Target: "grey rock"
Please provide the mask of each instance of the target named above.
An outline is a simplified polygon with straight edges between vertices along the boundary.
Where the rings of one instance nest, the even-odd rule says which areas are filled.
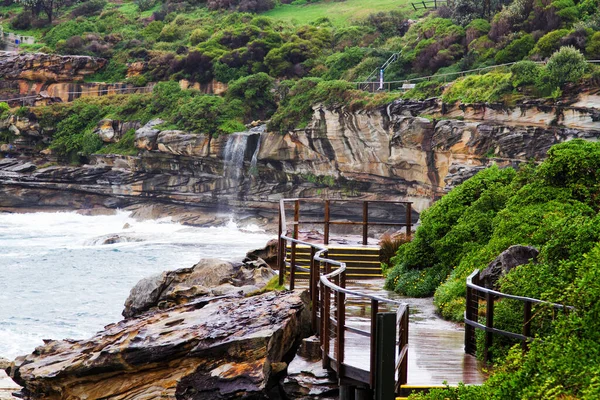
[[[142,127],[136,130],[135,135],[135,146],[142,150],[149,150],[147,151],[155,150],[156,146],[156,141],[160,130],[154,128],[155,126],[163,123],[164,121],[158,118],[150,121]]]
[[[193,301],[197,297],[209,295],[248,294],[256,291],[263,287],[277,274],[267,266],[251,266],[214,259],[203,259],[197,264],[190,268],[184,268],[143,279],[133,287],[125,303],[125,307],[122,313],[123,317],[130,318],[155,307],[164,308]]]
[[[530,262],[536,262],[539,251],[532,246],[513,245],[503,252],[484,269],[480,274],[480,279],[484,282],[485,287],[495,289],[495,286],[499,278],[505,275],[512,269],[518,266],[526,264]]]

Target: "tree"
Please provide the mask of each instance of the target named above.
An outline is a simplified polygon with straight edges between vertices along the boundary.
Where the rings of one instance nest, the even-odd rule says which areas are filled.
[[[40,12],[44,12],[47,16],[48,22],[50,25],[53,21],[54,15],[59,12],[59,10],[66,2],[66,0],[15,0],[19,3],[22,4],[26,7],[30,8],[33,16],[38,16]]]

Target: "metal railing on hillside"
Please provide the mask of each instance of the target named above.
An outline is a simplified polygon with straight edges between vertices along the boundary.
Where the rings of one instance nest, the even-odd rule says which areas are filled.
[[[346,263],[327,258],[328,247],[324,244],[312,243],[298,239],[299,213],[299,199],[281,199],[280,204],[279,248],[278,259],[281,285],[285,274],[285,250],[290,242],[292,249],[292,257],[290,263],[290,289],[294,289],[295,271],[309,272],[309,293],[312,305],[311,316],[311,323],[313,330],[320,338],[323,367],[334,369],[340,381],[366,384],[374,392],[377,399],[394,399],[399,387],[407,382],[408,366],[408,305],[400,302],[346,288]],[[371,305],[370,316],[370,330],[359,329],[346,323],[346,307],[347,297],[354,297],[369,301]],[[369,338],[368,359],[368,369],[347,363],[347,333]],[[310,247],[311,254],[309,269],[295,265],[294,249],[297,245]],[[294,227],[292,236],[288,236],[288,230],[285,203],[294,202]],[[397,307],[395,312],[379,312],[382,303]]]
[[[459,77],[463,77],[472,74],[480,74],[487,71],[509,67],[519,62],[510,62],[512,63],[507,63],[473,69],[446,73],[429,75],[425,76],[394,81],[389,81],[383,82],[383,91],[402,90],[410,89],[405,85],[407,85],[424,81],[439,80],[446,82],[451,81]],[[380,82],[362,81],[364,82],[354,82],[357,88],[369,91],[381,90],[379,89]],[[599,64],[600,60],[586,60],[587,63],[592,64]],[[535,63],[539,65],[545,65],[548,61],[536,61]]]
[[[532,306],[536,305],[551,309],[553,319],[557,310],[567,311],[575,309],[573,307],[549,302],[537,299],[506,294],[481,286],[480,271],[476,269],[467,279],[466,307],[464,316],[465,326],[465,353],[476,355],[478,349],[477,344],[476,329],[484,331],[485,335],[483,354],[485,362],[490,360],[490,349],[493,343],[493,335],[499,335],[521,341],[523,348],[527,349],[528,343],[535,339],[532,335],[532,323],[538,314],[533,312]],[[504,299],[513,300],[522,303],[523,310],[522,315],[522,333],[511,332],[494,327],[494,317],[495,301]]]
[[[106,88],[93,90],[72,91],[63,93],[74,99],[82,97],[95,97],[113,94],[139,94],[152,92],[154,85],[150,85],[141,87],[107,87],[111,84],[105,84],[99,83],[98,86],[107,86]],[[15,103],[20,103],[24,106],[28,100],[40,100],[58,98],[58,96],[44,96],[40,94],[32,95],[12,98],[4,99],[0,98],[0,102]]]

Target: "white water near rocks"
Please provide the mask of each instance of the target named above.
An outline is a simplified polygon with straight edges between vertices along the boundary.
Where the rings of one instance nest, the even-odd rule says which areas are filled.
[[[241,231],[232,223],[225,227],[205,228],[190,227],[171,222],[167,219],[139,222],[130,218],[128,213],[121,212],[108,216],[84,216],[74,213],[0,214],[0,356],[11,359],[18,355],[30,353],[37,346],[42,344],[42,339],[85,338],[102,329],[105,325],[120,320],[124,302],[131,288],[140,279],[163,271],[192,266],[202,258],[216,257],[231,260],[241,259],[248,250],[264,246],[271,236],[260,232]],[[112,244],[101,244],[115,234],[125,241]],[[248,229],[258,231],[255,226]]]

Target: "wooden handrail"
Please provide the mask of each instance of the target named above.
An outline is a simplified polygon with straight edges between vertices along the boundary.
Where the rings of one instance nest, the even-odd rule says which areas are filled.
[[[531,332],[532,308],[532,304],[538,304],[561,310],[574,310],[574,307],[533,298],[508,294],[484,287],[480,285],[480,271],[476,270],[466,278],[467,287],[466,300],[466,306],[464,315],[465,329],[465,352],[469,354],[476,355],[477,351],[477,343],[475,335],[475,328],[485,332],[484,353],[484,361],[490,361],[490,349],[493,343],[493,335],[499,335],[522,341],[523,350],[528,348],[528,343],[534,339]],[[523,326],[522,333],[512,332],[494,328],[494,303],[497,299],[507,299],[523,302]],[[479,323],[479,299],[485,299],[485,324]]]
[[[377,334],[379,315],[379,303],[385,303],[397,306],[395,318],[398,335],[398,349],[392,366],[396,371],[393,378],[395,382],[390,386],[398,388],[407,381],[408,352],[408,305],[399,301],[345,288],[346,272],[346,263],[328,258],[326,254],[330,250],[326,244],[312,243],[298,239],[299,211],[299,199],[280,199],[279,255],[280,283],[282,283],[285,272],[285,249],[290,242],[292,250],[290,266],[290,289],[295,281],[294,275],[298,271],[310,272],[309,285],[309,293],[312,303],[311,321],[313,329],[320,338],[322,349],[322,360],[324,368],[333,368],[337,373],[339,378],[358,379],[373,389],[382,382],[389,386],[389,373],[380,376],[382,364],[381,354],[388,356],[392,350],[380,346],[389,346],[389,335],[383,335],[387,338],[380,343]],[[349,332],[370,338],[370,361],[368,370],[354,367],[344,363],[345,349],[345,332]],[[371,332],[352,327],[346,325],[346,296],[354,296],[371,301]],[[310,268],[295,266],[295,253],[297,245],[310,247],[311,251]],[[287,236],[287,222],[285,212],[285,203],[294,202],[294,232],[292,236]],[[330,354],[330,330],[335,327],[334,354]],[[331,294],[334,294],[335,318],[331,316]],[[392,340],[393,345],[395,348],[396,340]],[[324,273],[320,274],[322,265]],[[337,267],[333,272],[331,266]],[[368,211],[368,206],[362,209]],[[326,208],[330,207],[327,201]]]

